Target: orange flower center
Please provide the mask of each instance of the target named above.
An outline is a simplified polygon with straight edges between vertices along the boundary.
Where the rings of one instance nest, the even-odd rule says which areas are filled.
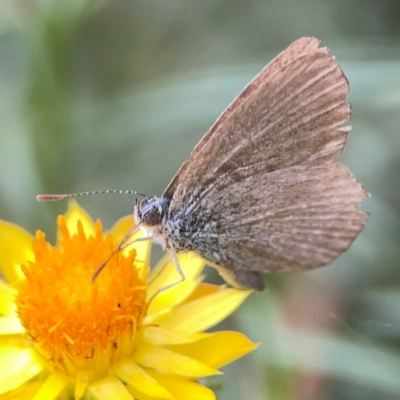
[[[18,312],[22,323],[41,355],[57,369],[71,375],[76,375],[79,370],[92,370],[92,379],[102,376],[116,359],[132,354],[135,346],[135,333],[140,330],[142,318],[147,309],[145,280],[143,268],[134,266],[136,252],[132,249],[129,254],[119,251],[110,258],[115,247],[112,234],[104,235],[100,221],[96,221],[95,236],[86,236],[81,222],[79,220],[77,234],[70,235],[64,217],[60,216],[58,222],[61,234],[58,247],[53,247],[46,242],[44,233],[38,231],[33,242],[35,260],[22,268],[27,280],[19,282],[17,300]],[[107,265],[92,283],[91,278],[95,270],[106,261]]]

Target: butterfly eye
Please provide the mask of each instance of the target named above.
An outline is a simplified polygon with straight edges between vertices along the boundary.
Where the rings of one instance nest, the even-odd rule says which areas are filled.
[[[161,211],[158,206],[158,199],[154,198],[147,198],[140,201],[138,205],[138,215],[140,219],[145,225],[149,226],[153,226],[157,225],[161,223]]]
[[[160,215],[158,211],[154,209],[152,209],[144,214],[143,217],[143,221],[146,225],[150,226],[154,226],[160,224],[161,220]]]

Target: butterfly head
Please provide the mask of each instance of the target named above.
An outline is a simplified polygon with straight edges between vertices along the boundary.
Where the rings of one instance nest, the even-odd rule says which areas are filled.
[[[155,227],[161,224],[167,212],[169,203],[168,205],[164,199],[155,197],[151,197],[140,200],[135,206],[134,213],[136,223],[144,225],[146,227]]]

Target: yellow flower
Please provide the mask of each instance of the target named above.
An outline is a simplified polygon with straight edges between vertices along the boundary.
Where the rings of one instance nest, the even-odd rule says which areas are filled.
[[[238,307],[250,293],[243,291],[202,283],[203,262],[190,253],[179,255],[179,261],[185,276],[185,281],[162,292],[158,290],[180,279],[172,264],[164,258],[153,271],[149,273],[150,242],[146,241],[138,242],[111,257],[106,266],[94,282],[90,280],[93,273],[111,254],[133,223],[131,216],[121,219],[108,234],[103,234],[100,221],[94,223],[84,210],[71,201],[68,212],[58,219],[58,243],[55,248],[45,241],[45,235],[38,230],[35,238],[16,225],[0,220],[0,270],[4,280],[0,278],[0,399],[95,399],[99,400],[120,399],[149,400],[153,399],[202,400],[215,399],[214,392],[197,382],[198,378],[221,373],[217,369],[252,350],[257,346],[240,333],[231,331],[208,333],[202,332],[218,323]]]

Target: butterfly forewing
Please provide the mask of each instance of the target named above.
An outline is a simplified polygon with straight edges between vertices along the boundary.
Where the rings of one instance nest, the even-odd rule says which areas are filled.
[[[207,133],[196,146],[190,156],[183,164],[164,192],[163,197],[171,198],[178,184],[180,179],[185,173],[192,160],[199,156],[206,144],[219,129],[232,115],[245,101],[249,99],[260,86],[264,82],[276,72],[292,61],[318,48],[320,41],[312,37],[304,37],[297,40],[268,64],[246,87],[227,108],[217,120]]]
[[[267,173],[295,165],[304,164],[315,165],[333,161],[339,154],[345,142],[347,129],[336,129],[350,118],[350,108],[345,99],[348,89],[348,83],[337,63],[324,47],[308,53],[292,61],[261,83],[245,101],[239,104],[201,148],[196,157],[191,157],[189,165],[181,176],[172,198],[171,212],[177,204],[179,208],[186,204],[189,208],[192,202],[199,202],[213,186],[225,186],[236,180],[251,176],[256,169]]]

